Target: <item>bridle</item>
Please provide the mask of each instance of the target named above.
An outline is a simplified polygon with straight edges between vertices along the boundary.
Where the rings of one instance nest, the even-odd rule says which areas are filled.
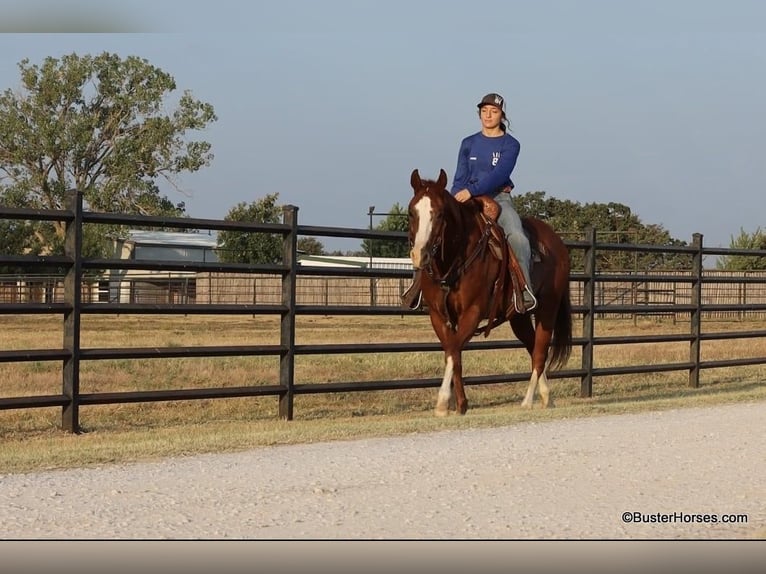
[[[429,239],[436,237],[428,250],[430,256],[427,265],[423,268],[430,278],[439,284],[445,292],[445,297],[451,288],[455,285],[462,274],[466,272],[471,265],[486,248],[490,239],[491,231],[491,225],[489,221],[485,221],[484,230],[472,253],[461,262],[459,256],[454,259],[445,273],[439,275],[438,270],[435,270],[433,264],[436,259],[437,252],[441,249],[442,253],[441,260],[444,261],[444,234],[446,230],[446,225],[442,219],[438,235],[434,229]],[[414,241],[410,240],[410,246],[412,247]]]

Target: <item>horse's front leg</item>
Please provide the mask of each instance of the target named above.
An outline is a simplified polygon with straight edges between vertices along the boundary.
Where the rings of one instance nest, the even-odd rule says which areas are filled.
[[[445,368],[442,382],[438,392],[436,406],[434,411],[436,416],[447,416],[452,396],[452,387],[454,368],[454,359],[445,348]]]
[[[476,304],[465,308],[460,316],[460,321],[456,328],[453,339],[454,343],[453,364],[453,379],[455,396],[456,408],[458,414],[464,415],[468,409],[468,403],[465,392],[463,379],[462,362],[462,351],[472,338],[477,328],[482,317],[480,309]]]
[[[462,380],[462,361],[461,352],[459,349],[451,352],[445,352],[445,368],[443,380],[438,393],[435,411],[436,416],[446,416],[449,410],[451,401],[453,397],[452,393],[454,388],[454,397],[455,409],[457,413],[462,415],[466,413],[468,405]]]
[[[445,416],[449,409],[450,400],[454,390],[455,409],[458,414],[464,415],[469,407],[464,387],[462,369],[462,350],[471,338],[478,324],[479,311],[473,308],[465,312],[456,330],[443,329],[439,334],[445,354],[445,370],[443,379],[439,390],[435,412],[436,416]]]
[[[467,411],[468,407],[468,403],[465,392],[462,374],[462,353],[459,349],[454,356],[453,367],[453,382],[455,397],[455,405],[457,414],[464,415]]]
[[[440,311],[434,308],[430,316],[433,327],[441,343],[444,353],[444,360],[445,368],[442,382],[438,392],[434,414],[441,417],[447,416],[453,397],[452,393],[455,369],[455,365],[461,366],[460,347],[456,338],[456,333],[448,322],[446,310]],[[455,397],[461,396],[463,401],[465,397],[461,384],[459,393]],[[455,408],[465,407],[463,402]]]

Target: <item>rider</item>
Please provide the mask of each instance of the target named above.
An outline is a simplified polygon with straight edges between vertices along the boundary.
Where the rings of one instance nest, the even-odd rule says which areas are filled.
[[[460,146],[451,194],[460,202],[465,202],[474,196],[487,195],[493,198],[502,209],[497,221],[505,232],[509,244],[519,262],[526,283],[523,287],[523,311],[531,311],[538,305],[532,291],[529,273],[531,254],[530,245],[524,233],[520,219],[514,208],[510,193],[514,186],[510,176],[515,166],[520,148],[520,143],[514,137],[507,133],[508,122],[505,111],[505,103],[503,97],[495,92],[484,96],[477,106],[482,130],[463,139]],[[404,304],[413,307],[413,302],[407,298],[413,290],[409,290],[403,296]]]
[[[536,307],[537,302],[532,292],[529,271],[531,255],[530,245],[524,233],[520,218],[514,208],[510,193],[514,186],[511,177],[520,149],[520,143],[507,132],[508,121],[506,116],[504,98],[495,92],[484,96],[477,106],[481,124],[481,131],[467,137],[461,142],[453,184],[451,192],[458,201],[465,202],[474,196],[489,195],[497,202],[501,209],[498,222],[505,232],[509,244],[519,262],[526,283],[523,287],[524,311],[530,311]]]

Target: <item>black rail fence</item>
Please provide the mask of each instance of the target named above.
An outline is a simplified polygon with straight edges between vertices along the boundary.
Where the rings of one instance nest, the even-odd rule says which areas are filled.
[[[296,285],[299,276],[409,279],[412,271],[395,269],[319,267],[299,266],[297,259],[297,240],[303,236],[406,241],[406,234],[368,229],[298,225],[298,207],[285,205],[282,224],[251,223],[192,218],[170,218],[90,212],[84,209],[82,193],[71,192],[65,210],[40,210],[0,207],[0,220],[57,221],[65,225],[65,253],[61,256],[4,255],[0,245],[0,265],[31,270],[57,268],[65,270],[62,301],[0,302],[0,315],[55,314],[62,315],[62,347],[54,349],[0,350],[0,363],[51,361],[61,362],[62,385],[60,394],[5,397],[0,385],[0,409],[62,408],[62,429],[76,433],[80,431],[79,408],[94,405],[241,397],[276,396],[279,418],[292,420],[295,396],[305,394],[439,387],[442,378],[321,383],[295,380],[295,357],[302,355],[393,353],[442,350],[435,338],[433,343],[296,344],[296,317],[300,315],[344,316],[355,315],[415,315],[423,312],[404,310],[397,305],[313,305],[296,303]],[[704,255],[766,256],[766,251],[703,248],[702,235],[696,233],[690,246],[635,245],[599,242],[594,228],[584,241],[566,241],[570,250],[583,250],[584,269],[572,272],[573,313],[582,320],[582,335],[572,341],[581,348],[581,365],[550,374],[552,378],[579,378],[581,397],[592,397],[594,379],[601,376],[679,371],[688,372],[688,386],[699,387],[702,369],[765,364],[765,356],[702,361],[703,341],[765,338],[766,330],[703,331],[703,315],[716,313],[759,314],[766,312],[766,301],[722,304],[705,302],[702,287],[711,284],[733,284],[762,288],[766,283],[765,275],[719,276],[703,268]],[[115,225],[278,234],[284,238],[282,264],[262,265],[119,259],[87,259],[82,254],[84,224]],[[280,319],[280,343],[271,345],[123,348],[83,348],[80,343],[80,317],[91,314],[135,315],[277,315]],[[278,384],[232,387],[86,393],[80,392],[80,366],[85,361],[124,359],[154,359],[274,355],[280,359]],[[278,303],[125,303],[84,299],[82,285],[86,275],[107,269],[279,276],[281,290]],[[612,250],[685,254],[690,257],[690,273],[599,273],[596,254]],[[688,342],[688,362],[616,366],[596,366],[594,359],[595,346]],[[595,317],[656,315],[687,316],[690,328],[687,333],[622,336],[596,336]],[[686,296],[672,298],[669,302],[620,304],[621,298],[604,301],[605,284],[622,284],[621,290],[636,290],[636,286],[661,283],[686,286]],[[465,377],[468,385],[527,381],[530,373],[501,373],[497,375]],[[520,342],[513,340],[473,340],[465,350],[522,349]]]

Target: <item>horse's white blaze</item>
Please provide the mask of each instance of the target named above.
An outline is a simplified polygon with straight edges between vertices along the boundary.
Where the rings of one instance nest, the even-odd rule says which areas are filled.
[[[414,206],[418,219],[418,228],[410,254],[414,267],[421,268],[421,262],[422,254],[426,247],[432,231],[432,215],[430,198],[424,196]]]
[[[446,410],[448,406],[451,396],[451,386],[454,370],[454,365],[452,357],[447,357],[444,375],[442,383],[438,392],[437,403],[437,409],[442,408]]]

